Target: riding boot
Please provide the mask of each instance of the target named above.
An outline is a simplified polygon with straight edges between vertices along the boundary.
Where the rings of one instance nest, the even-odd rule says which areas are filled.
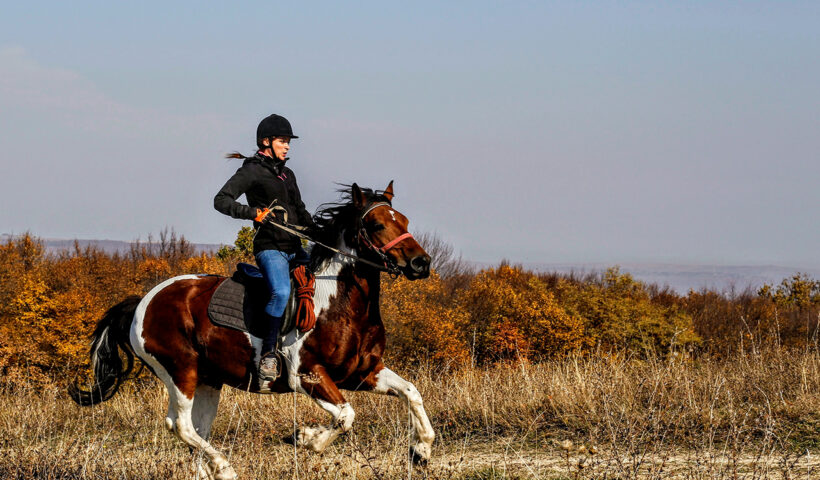
[[[279,369],[277,353],[278,340],[282,322],[282,317],[268,316],[268,323],[269,329],[267,334],[263,339],[259,369],[259,374],[261,380],[268,381],[274,381],[279,375]]]

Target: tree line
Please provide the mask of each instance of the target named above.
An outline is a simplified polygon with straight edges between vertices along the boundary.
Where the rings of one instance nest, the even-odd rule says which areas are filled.
[[[533,272],[505,262],[491,268],[475,270],[436,235],[419,235],[419,239],[434,259],[431,278],[415,282],[384,276],[381,310],[387,331],[390,362],[408,365],[428,362],[451,368],[507,362],[533,362],[565,355],[644,355],[725,356],[762,348],[817,349],[820,317],[820,282],[800,273],[777,284],[740,292],[691,291],[682,296],[668,288],[642,283],[615,267],[600,273],[581,275]],[[157,241],[135,242],[127,252],[108,253],[92,246],[47,254],[40,239],[28,234],[7,239],[0,247],[0,381],[9,382],[51,379],[87,368],[88,337],[105,310],[129,294],[142,295],[168,277],[186,273],[231,274],[237,262],[250,260],[248,230],[240,230],[236,243],[215,253],[197,252],[184,237],[165,231]]]

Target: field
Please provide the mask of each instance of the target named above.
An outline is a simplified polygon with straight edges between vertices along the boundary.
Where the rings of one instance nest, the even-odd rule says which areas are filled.
[[[409,444],[408,410],[395,399],[367,394],[348,394],[358,416],[353,431],[337,440],[323,455],[295,449],[283,441],[297,425],[327,422],[326,415],[303,395],[261,396],[225,389],[211,441],[226,453],[241,478],[420,478],[443,479],[560,478],[813,478],[820,467],[817,456],[820,445],[820,355],[815,351],[769,350],[721,359],[693,359],[679,355],[638,359],[616,355],[575,356],[536,364],[524,362],[440,372],[430,367],[401,372],[417,384],[437,433],[432,462],[426,468],[410,467],[406,455]],[[197,455],[162,428],[167,399],[161,384],[148,376],[131,382],[111,401],[93,408],[79,408],[66,397],[61,378],[44,387],[24,384],[6,385],[0,395],[0,478],[96,479],[101,478],[191,478]]]

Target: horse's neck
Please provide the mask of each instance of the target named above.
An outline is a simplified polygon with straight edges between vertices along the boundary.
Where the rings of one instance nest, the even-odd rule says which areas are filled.
[[[344,299],[357,298],[361,299],[363,303],[362,307],[372,310],[374,304],[377,309],[380,290],[380,273],[356,263],[352,258],[336,253],[333,257],[323,264],[315,274],[318,281],[317,288],[321,286],[325,290],[332,296],[338,294]],[[340,239],[337,245],[338,249],[346,254],[355,256],[357,252],[345,244],[344,240]]]

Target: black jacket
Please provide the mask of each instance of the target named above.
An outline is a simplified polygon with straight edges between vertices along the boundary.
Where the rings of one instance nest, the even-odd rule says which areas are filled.
[[[275,199],[277,205],[285,208],[288,213],[288,223],[314,228],[314,223],[303,202],[292,170],[285,166],[286,161],[275,160],[257,153],[254,157],[246,158],[243,164],[214,197],[214,207],[219,211],[234,218],[253,220],[256,216],[256,209],[268,208]],[[264,250],[274,249],[293,254],[301,244],[300,239],[271,225],[254,222],[254,227],[258,229],[253,244],[254,254]],[[235,200],[244,193],[248,202],[247,206]],[[279,221],[283,220],[281,211],[275,216]]]

